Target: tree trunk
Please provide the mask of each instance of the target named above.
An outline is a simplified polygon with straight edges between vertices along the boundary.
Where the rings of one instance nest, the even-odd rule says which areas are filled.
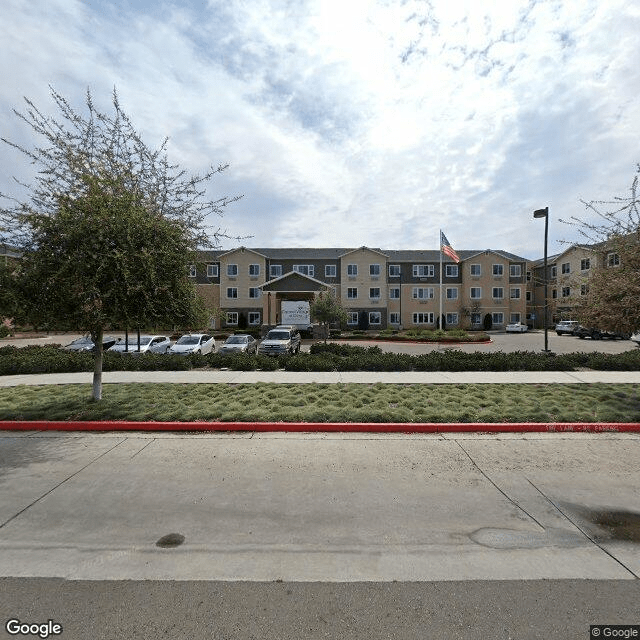
[[[102,399],[102,377],[103,355],[103,327],[98,327],[92,336],[95,346],[95,355],[93,379],[92,399],[98,401]]]

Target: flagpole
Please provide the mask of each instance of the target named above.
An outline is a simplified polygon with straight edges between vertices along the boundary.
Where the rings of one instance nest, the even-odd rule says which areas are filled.
[[[442,292],[443,280],[442,272],[443,270],[442,247],[442,232],[440,228],[439,244],[440,264],[440,274],[439,297],[439,313],[438,322],[436,326],[443,330],[442,322],[443,306]]]

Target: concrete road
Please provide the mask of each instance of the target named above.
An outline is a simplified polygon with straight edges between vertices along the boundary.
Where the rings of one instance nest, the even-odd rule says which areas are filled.
[[[30,622],[53,620],[67,626],[63,638],[589,638],[589,623],[640,623],[640,436],[633,434],[426,435],[314,434],[109,434],[6,432],[0,434],[0,577],[3,624],[11,617]]]

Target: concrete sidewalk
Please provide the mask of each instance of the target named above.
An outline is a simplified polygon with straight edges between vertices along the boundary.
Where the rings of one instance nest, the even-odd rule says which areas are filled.
[[[103,373],[103,383],[177,383],[181,384],[202,383],[208,384],[219,383],[239,384],[244,383],[285,383],[289,384],[314,383],[320,384],[345,383],[373,384],[378,383],[409,384],[498,384],[605,383],[627,383],[640,384],[640,372],[618,371],[587,371],[565,372],[561,371],[539,372],[518,371],[514,372],[484,372],[480,371],[462,372],[333,372],[241,371],[213,371],[193,370],[189,371],[127,371]],[[0,376],[0,388],[22,385],[78,384],[88,384],[92,382],[92,374],[87,372],[76,373]]]

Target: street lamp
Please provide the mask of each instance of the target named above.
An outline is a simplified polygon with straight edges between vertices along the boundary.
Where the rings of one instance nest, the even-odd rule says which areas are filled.
[[[543,315],[544,327],[544,352],[548,354],[550,353],[548,346],[548,321],[547,317],[548,307],[548,282],[547,259],[548,233],[549,211],[548,206],[543,209],[534,210],[533,217],[536,218],[545,218],[544,254],[544,311]]]

